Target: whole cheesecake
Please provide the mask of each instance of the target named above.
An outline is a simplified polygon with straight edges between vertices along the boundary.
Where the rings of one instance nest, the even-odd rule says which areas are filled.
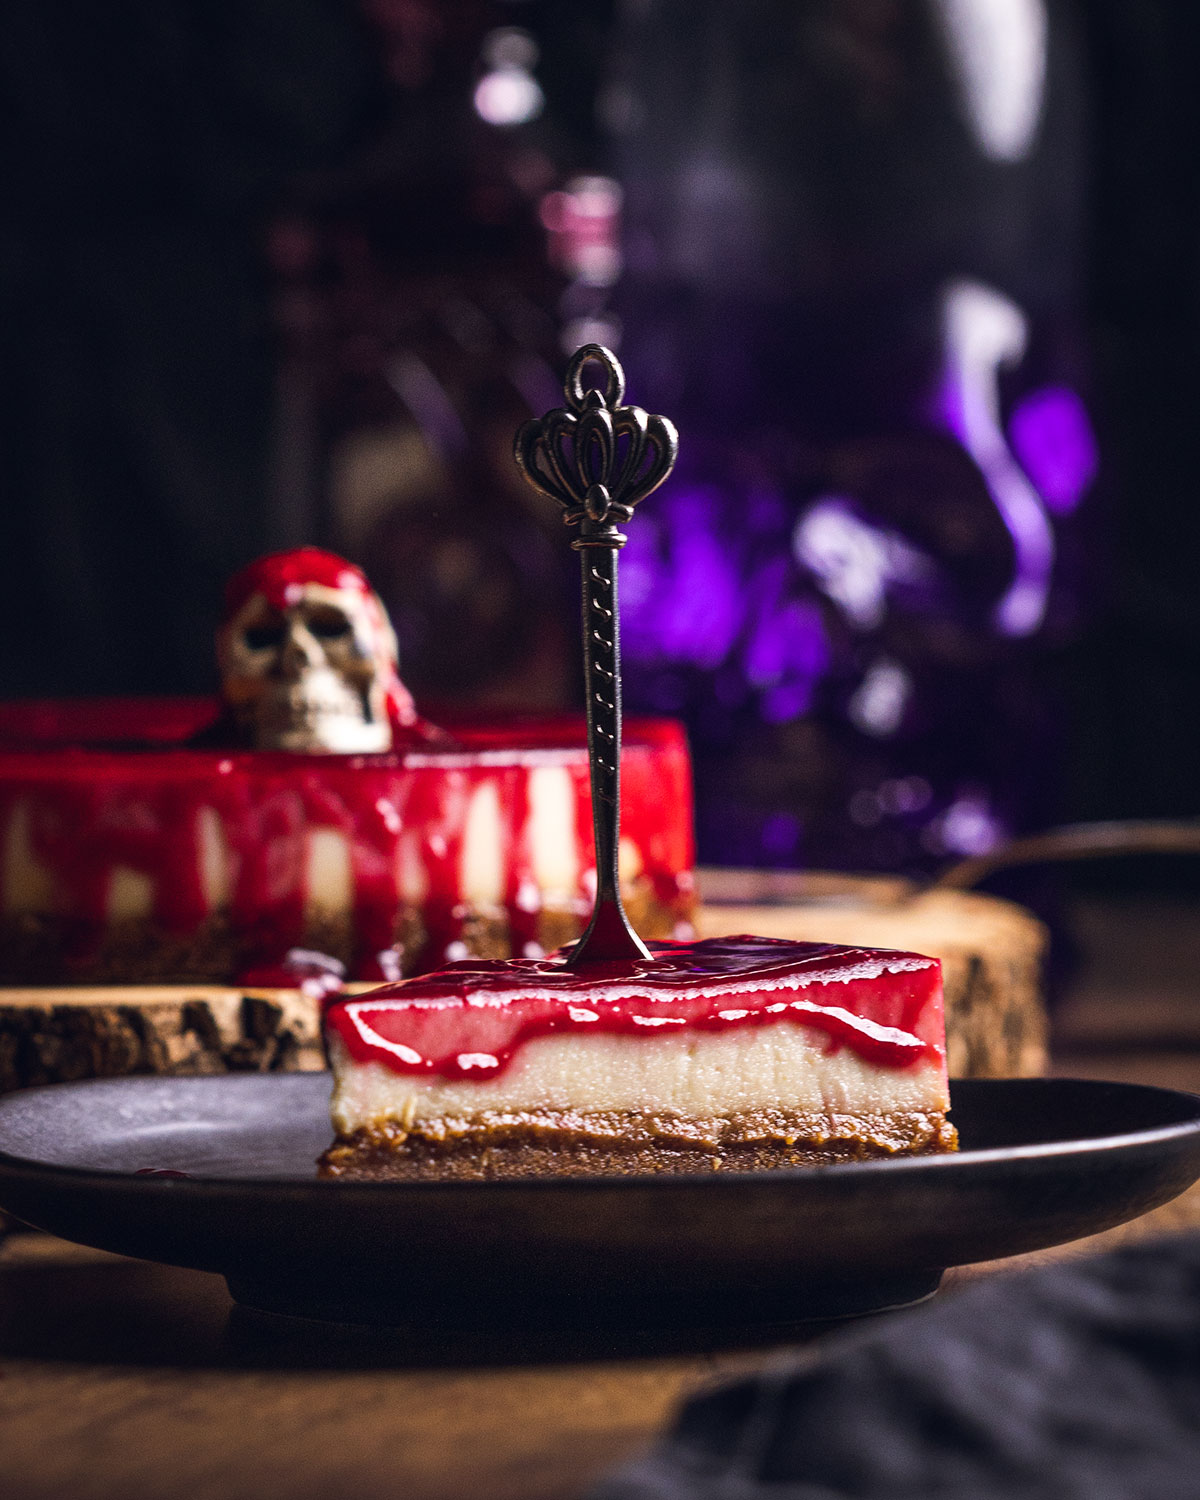
[[[0,984],[235,980],[277,964],[290,949],[315,949],[344,963],[350,979],[388,980],[470,955],[537,957],[578,934],[590,909],[596,874],[583,722],[567,717],[455,722],[435,741],[364,754],[306,754],[201,745],[219,707],[205,700],[98,701],[7,705],[0,709]],[[620,854],[624,895],[644,932],[667,937],[687,928],[694,906],[691,768],[682,729],[671,721],[636,720],[629,726],[623,759],[624,825]]]
[[[568,951],[537,960],[459,962],[426,976],[332,1004],[325,1021],[335,1081],[331,1114],[338,1138],[322,1160],[327,1175],[374,1178],[495,1178],[530,1174],[754,1169],[952,1149],[939,962],[913,953],[744,936],[701,941],[651,943],[650,958],[570,967]]]

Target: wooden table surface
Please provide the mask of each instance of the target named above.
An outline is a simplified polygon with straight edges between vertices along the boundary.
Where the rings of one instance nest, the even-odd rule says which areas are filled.
[[[121,1259],[34,1234],[15,1234],[0,1245],[0,1494],[7,1500],[119,1500],[278,1500],[339,1495],[361,1500],[568,1500],[606,1469],[648,1442],[688,1392],[786,1353],[779,1345],[718,1351],[649,1348],[544,1364],[456,1363],[414,1354],[388,1338],[302,1332],[235,1311],[219,1277]],[[1102,965],[1082,975],[1059,1018],[1055,1066],[1060,1072],[1152,1082],[1200,1091],[1200,1012],[1184,979],[1159,982],[1135,966],[1127,975]],[[1174,1203],[1130,1225],[1059,1250],[949,1274],[947,1293],[973,1279],[1200,1223],[1200,1185]],[[1179,948],[1179,933],[1166,924],[1159,943]]]

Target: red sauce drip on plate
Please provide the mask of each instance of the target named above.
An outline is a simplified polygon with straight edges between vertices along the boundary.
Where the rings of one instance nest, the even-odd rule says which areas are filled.
[[[565,951],[542,960],[469,961],[330,1007],[326,1023],[358,1062],[377,1061],[397,1072],[455,1079],[493,1077],[503,1072],[526,1043],[551,1034],[609,1034],[649,1036],[682,1030],[713,1032],[792,1021],[822,1033],[829,1051],[845,1046],[864,1061],[881,1068],[904,1069],[931,1060],[945,1065],[940,961],[909,953],[744,936],[685,943],[651,943],[652,958],[628,964],[595,964],[579,970],[567,969]]]

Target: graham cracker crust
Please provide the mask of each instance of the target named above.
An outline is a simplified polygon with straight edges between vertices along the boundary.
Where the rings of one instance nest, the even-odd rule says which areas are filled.
[[[649,1114],[481,1116],[475,1122],[451,1121],[408,1130],[392,1121],[358,1129],[334,1142],[318,1161],[322,1177],[367,1181],[496,1180],[522,1177],[764,1170],[884,1158],[904,1154],[932,1154],[956,1150],[958,1135],[944,1112],[908,1111],[882,1117],[800,1112],[789,1116],[766,1110],[719,1120],[666,1119]]]

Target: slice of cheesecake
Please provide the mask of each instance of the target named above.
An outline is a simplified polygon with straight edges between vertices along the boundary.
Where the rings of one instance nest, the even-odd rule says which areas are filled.
[[[570,969],[564,951],[542,960],[468,961],[331,1006],[325,1021],[335,1079],[331,1113],[338,1138],[321,1162],[325,1174],[376,1177],[495,1177],[539,1173],[763,1168],[954,1149],[945,1058],[940,963],[918,954],[748,937],[652,944],[651,959]]]

